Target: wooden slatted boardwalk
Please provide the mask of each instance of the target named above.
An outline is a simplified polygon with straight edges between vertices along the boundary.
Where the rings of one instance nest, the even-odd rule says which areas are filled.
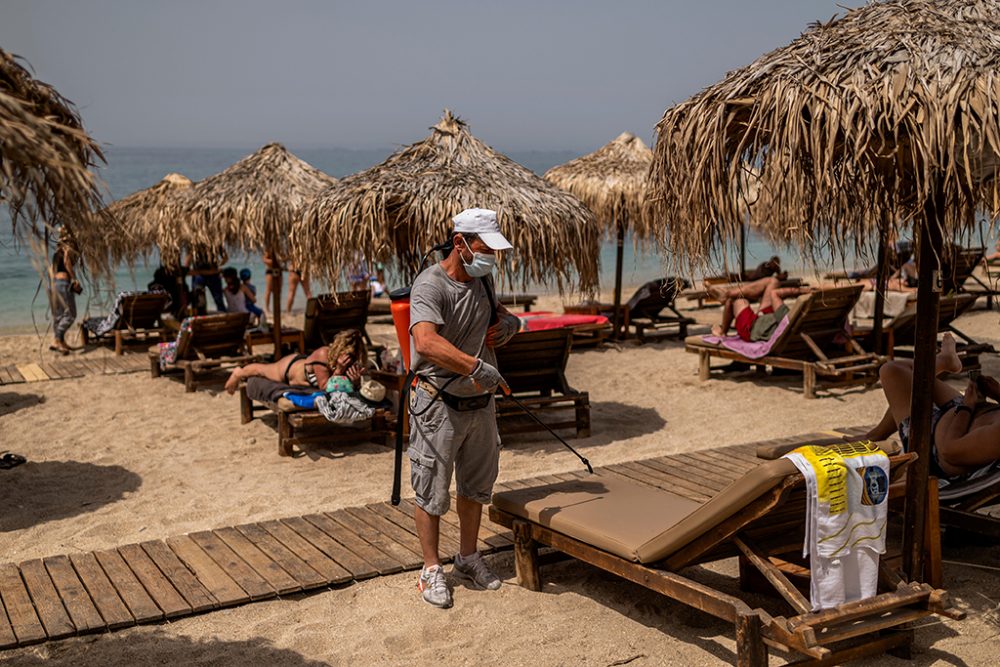
[[[4,385],[83,377],[89,375],[105,375],[149,371],[149,358],[147,354],[130,354],[119,356],[110,354],[87,358],[68,358],[44,362],[0,366],[0,385]]]
[[[412,518],[413,499],[404,499],[398,507],[381,503],[193,533],[87,553],[55,556],[0,566],[0,649],[21,646],[77,635],[170,619],[299,592],[346,585],[373,577],[417,569],[423,564]],[[703,502],[760,463],[754,453],[760,442],[627,462],[598,468],[601,473],[619,475]],[[486,554],[512,548],[511,534],[485,518],[480,537],[480,550]],[[441,521],[441,552],[452,554],[458,550],[458,517],[453,508]],[[585,477],[588,473],[581,471],[507,482],[497,487],[510,489]],[[765,444],[806,443],[839,434],[831,431],[769,441]]]

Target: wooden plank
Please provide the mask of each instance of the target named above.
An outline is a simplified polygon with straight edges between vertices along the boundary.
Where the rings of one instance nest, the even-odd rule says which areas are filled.
[[[605,468],[610,472],[616,473],[642,483],[696,499],[708,500],[713,493],[697,483],[690,481],[679,474],[656,476],[646,472],[639,467],[623,463]]]
[[[264,578],[245,562],[225,543],[216,535],[209,531],[200,531],[187,536],[212,559],[226,575],[230,577],[252,600],[262,599],[275,596],[276,592]]]
[[[10,365],[5,368],[7,372],[11,377],[10,383],[22,383],[26,381],[15,365]]]
[[[367,578],[377,575],[377,570],[359,556],[302,517],[295,517],[280,520],[283,524],[341,566],[351,573],[352,579]]]
[[[119,553],[148,593],[167,618],[190,614],[192,609],[169,580],[160,571],[139,544],[129,544],[117,548]]]
[[[416,553],[380,532],[344,509],[341,509],[331,513],[326,513],[330,518],[343,525],[355,534],[362,538],[401,564],[402,569],[413,569],[423,564],[423,559],[421,555]]]
[[[663,480],[668,484],[669,489],[675,477],[681,477],[686,481],[696,485],[702,493],[715,495],[729,484],[730,480],[711,476],[711,474],[700,469],[677,462],[671,467],[661,465],[656,462],[644,461],[634,463],[635,469],[641,469],[645,472]]]
[[[236,530],[240,532],[268,557],[276,563],[290,575],[299,585],[303,589],[309,589],[324,586],[327,582],[324,577],[281,543],[272,535],[258,524],[237,525]]]
[[[347,512],[370,526],[372,531],[382,534],[404,546],[415,554],[420,556],[422,552],[419,541],[415,535],[367,507],[353,507],[345,508]]]
[[[380,575],[385,575],[402,571],[403,567],[402,561],[384,552],[341,524],[324,514],[312,514],[301,517],[306,521],[345,547],[358,556]],[[355,572],[356,580],[360,577],[359,573]]]
[[[419,547],[419,538],[413,516],[407,513],[398,506],[393,506],[389,503],[371,503],[367,508],[398,526],[418,540],[417,544]],[[460,550],[460,542],[457,528],[446,522],[439,520],[439,549],[448,556],[454,556]]]
[[[691,460],[698,461],[707,465],[712,470],[727,470],[730,476],[741,477],[756,467],[756,465],[739,459],[734,455],[708,451],[693,451],[685,453]]]
[[[71,563],[108,629],[115,629],[136,624],[135,620],[125,604],[104,572],[93,553],[87,553],[70,555]]]
[[[6,384],[13,383],[14,379],[6,366],[2,366],[0,369],[0,384]]]
[[[187,535],[167,538],[166,543],[176,556],[194,575],[198,580],[212,595],[219,606],[229,606],[250,601],[250,596],[202,549]]]
[[[134,618],[139,623],[162,619],[164,615],[117,551],[111,550],[95,552],[95,556],[114,587]]]
[[[108,628],[83,584],[78,578],[68,557],[63,555],[45,558],[43,562],[75,629],[79,633],[101,630]]]
[[[17,369],[24,378],[27,383],[49,380],[48,377],[36,363],[28,363],[30,364],[17,365]]]
[[[214,597],[198,580],[192,573],[177,557],[163,541],[157,540],[140,543],[142,549],[181,595],[195,614],[218,607],[218,603]]]
[[[51,364],[46,362],[39,362],[38,365],[42,372],[47,375],[48,379],[53,380],[62,379],[63,376],[58,372],[58,369]]]
[[[46,640],[46,634],[16,565],[7,563],[0,565],[0,596],[12,629],[19,645],[26,645]]]
[[[230,527],[218,529],[212,531],[221,539],[255,571],[268,582],[271,587],[280,595],[301,590],[301,585],[276,563],[264,554],[236,529]]]
[[[56,639],[73,635],[76,630],[49,576],[41,559],[33,559],[20,564],[21,575],[46,633],[49,639]]]
[[[17,639],[2,601],[2,596],[0,596],[0,649],[9,648],[17,645]]]
[[[282,522],[273,520],[260,523],[261,527],[268,532],[293,553],[322,575],[328,584],[338,584],[351,581],[353,577],[350,571],[325,554]]]

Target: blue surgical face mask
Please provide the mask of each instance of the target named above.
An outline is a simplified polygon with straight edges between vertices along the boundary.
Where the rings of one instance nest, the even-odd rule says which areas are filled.
[[[490,274],[494,269],[496,260],[495,255],[491,254],[474,252],[468,245],[466,247],[472,252],[473,258],[471,262],[467,262],[463,254],[461,258],[466,272],[470,276],[476,278],[480,278]]]

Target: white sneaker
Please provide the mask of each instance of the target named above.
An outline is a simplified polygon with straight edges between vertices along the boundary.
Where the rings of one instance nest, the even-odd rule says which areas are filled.
[[[418,582],[418,588],[421,592],[424,600],[431,605],[441,608],[450,608],[453,603],[452,595],[447,583],[443,568],[438,564],[422,570]]]
[[[498,576],[489,569],[478,550],[472,556],[464,557],[459,554],[455,556],[454,561],[453,574],[471,582],[478,588],[489,590],[496,590],[500,588],[502,582]]]

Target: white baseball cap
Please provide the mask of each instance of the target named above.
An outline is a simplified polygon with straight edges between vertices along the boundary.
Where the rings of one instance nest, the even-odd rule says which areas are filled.
[[[513,248],[512,244],[501,233],[498,222],[497,213],[493,210],[477,208],[472,208],[464,210],[452,218],[455,232],[476,234],[488,247],[494,250],[505,250]]]

